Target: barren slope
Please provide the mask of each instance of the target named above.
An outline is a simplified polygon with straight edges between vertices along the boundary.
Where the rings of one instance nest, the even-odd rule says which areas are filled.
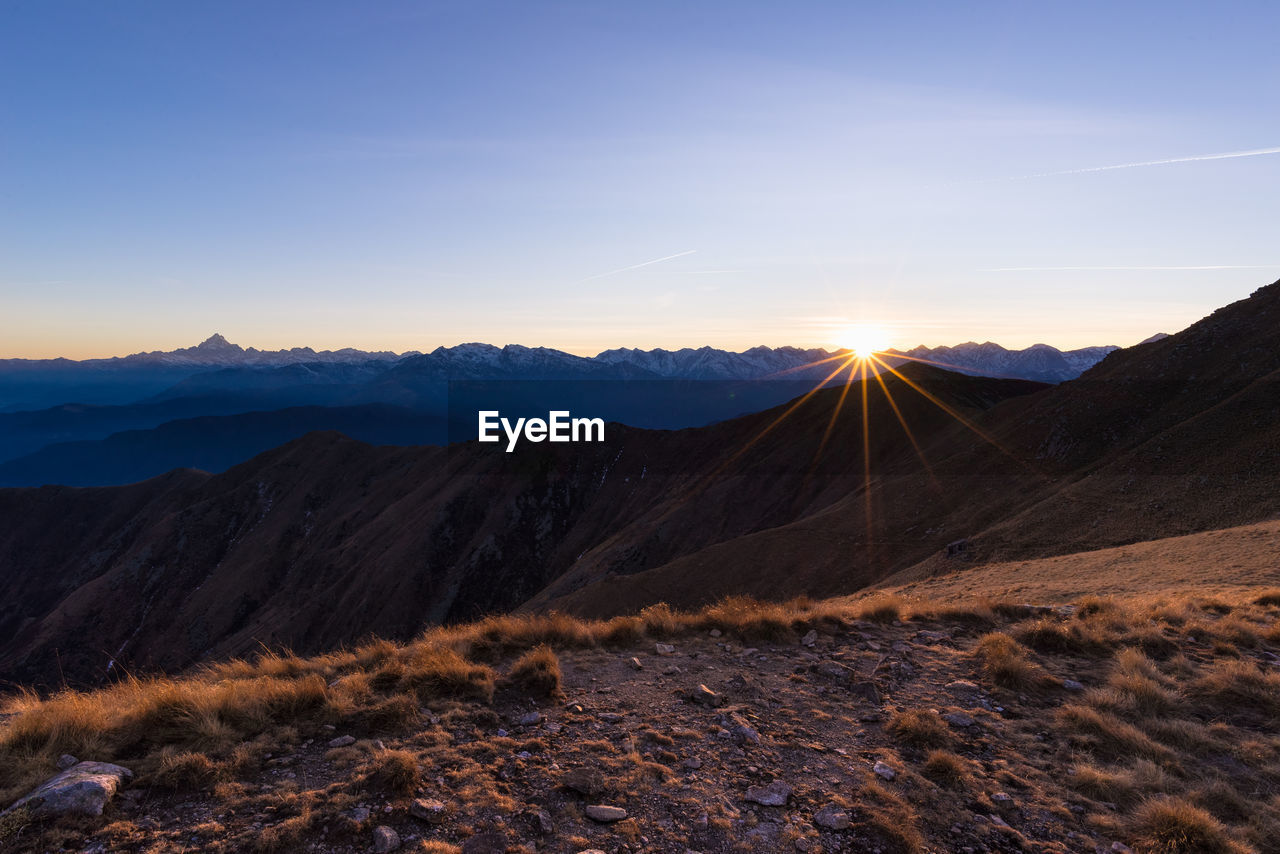
[[[1280,521],[1269,522],[1042,559],[973,566],[953,560],[932,560],[884,579],[877,587],[904,595],[942,601],[987,596],[1018,601],[1067,602],[1088,595],[1128,596],[1213,595],[1235,594],[1260,587],[1280,586]]]

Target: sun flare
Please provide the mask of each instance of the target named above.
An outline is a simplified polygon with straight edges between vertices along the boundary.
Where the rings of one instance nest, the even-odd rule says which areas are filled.
[[[876,353],[883,352],[889,345],[889,333],[883,328],[878,326],[862,324],[848,327],[840,331],[835,339],[835,343],[844,348],[849,350],[859,358],[866,359]]]

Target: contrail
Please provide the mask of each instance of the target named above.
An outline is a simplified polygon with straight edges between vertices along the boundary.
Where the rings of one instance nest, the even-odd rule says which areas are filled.
[[[1280,147],[1267,148],[1242,151],[1192,156],[1177,158],[1094,167],[1047,172],[1012,177],[1005,180],[1022,180],[1045,177],[1099,172],[1133,168],[1195,162],[1280,154]]]
[[[1193,271],[1202,270],[1206,271],[1240,269],[1272,269],[1280,265],[1202,265],[1198,266],[1045,266],[985,268],[975,272],[1030,272],[1053,271]]]
[[[628,266],[607,272],[591,276],[578,280],[578,283],[594,280],[641,268],[663,262],[693,254],[698,250],[692,249],[671,255]]]

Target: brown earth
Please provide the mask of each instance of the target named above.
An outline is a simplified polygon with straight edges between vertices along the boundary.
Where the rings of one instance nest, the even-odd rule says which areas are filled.
[[[727,852],[731,851],[1062,852],[1123,851],[1205,854],[1275,851],[1280,821],[1280,742],[1271,723],[1280,707],[1280,593],[1130,605],[1092,598],[1067,608],[916,603],[909,612],[896,600],[768,606],[730,605],[686,617],[662,610],[607,625],[513,617],[436,633],[405,649],[376,646],[311,661],[270,656],[257,665],[223,666],[191,681],[16,703],[0,729],[0,781],[11,798],[50,772],[60,752],[124,763],[140,775],[100,818],[45,824],[0,818],[0,842],[7,851],[368,851],[390,828],[406,850],[425,852]],[[438,681],[401,703],[405,674],[437,644],[463,651],[474,663],[463,681]],[[279,686],[316,684],[317,703],[258,719],[242,710],[266,679]],[[219,716],[225,731],[174,713],[229,682],[241,688]],[[534,653],[561,675],[540,682],[519,652],[543,640],[556,649]],[[448,696],[483,686],[490,662],[501,675],[493,701]],[[145,741],[114,735],[143,720],[157,734]],[[590,818],[599,805],[624,811],[618,822]],[[120,712],[141,693],[166,700]]]

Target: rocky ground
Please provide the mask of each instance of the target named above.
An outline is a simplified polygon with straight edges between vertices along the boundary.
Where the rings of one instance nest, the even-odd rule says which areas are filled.
[[[120,790],[99,816],[9,827],[5,851],[168,852],[186,851],[671,852],[769,851],[952,852],[1236,851],[1277,850],[1264,834],[1275,814],[1280,755],[1273,719],[1204,714],[1193,685],[1222,662],[1256,669],[1264,683],[1263,708],[1280,708],[1273,644],[1276,608],[1251,605],[1230,615],[1202,607],[1133,635],[1114,614],[1110,649],[1042,640],[1046,631],[1101,630],[1097,614],[1084,618],[1071,606],[1017,611],[1001,629],[1011,649],[992,642],[987,614],[904,615],[890,604],[862,619],[834,620],[766,642],[744,641],[716,628],[613,648],[560,648],[560,679],[549,693],[500,689],[493,700],[430,702],[403,721],[356,716],[337,723],[304,722],[274,728],[237,747],[233,769],[174,752],[164,770]],[[1176,795],[1208,835],[1172,846],[1133,816]],[[1140,670],[1169,695],[1170,707],[1156,719],[1129,705],[1119,678]],[[1256,642],[1226,648],[1212,629],[1228,620],[1256,627]],[[1177,733],[1159,729],[1185,717]]]

